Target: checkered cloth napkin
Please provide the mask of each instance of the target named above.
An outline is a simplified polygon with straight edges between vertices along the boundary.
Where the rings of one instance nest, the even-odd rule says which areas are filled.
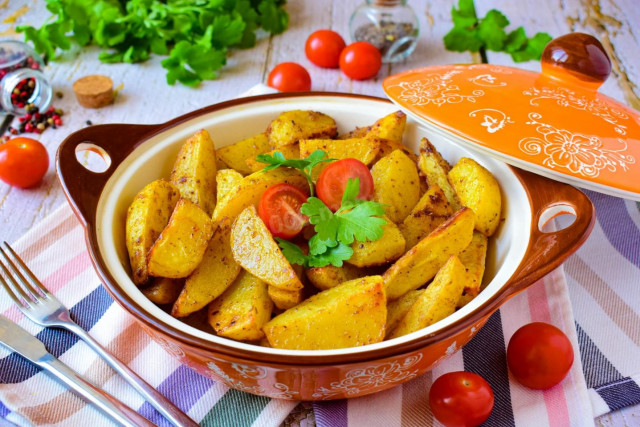
[[[640,204],[594,193],[588,193],[597,207],[598,221],[591,237],[580,251],[559,268],[502,306],[467,345],[427,374],[387,391],[355,399],[313,403],[317,426],[407,426],[436,424],[428,406],[428,392],[433,379],[449,371],[465,370],[479,373],[491,384],[496,398],[494,411],[486,424],[501,426],[579,426],[592,425],[595,416],[640,402],[640,291]],[[44,284],[70,309],[73,318],[97,340],[202,425],[213,426],[278,426],[296,406],[296,402],[259,397],[230,389],[181,365],[147,336],[133,319],[110,298],[93,269],[84,242],[83,230],[69,207],[65,204],[31,230],[13,246]],[[21,357],[0,346],[0,418],[19,425],[101,426],[112,424],[102,413]],[[554,324],[565,332],[580,353],[566,379],[548,391],[534,391],[521,386],[510,378],[506,365],[505,348],[511,335],[521,326],[532,321],[542,321]],[[0,312],[15,321],[45,343],[48,350],[90,381],[117,397],[157,424],[169,425],[162,417],[80,340],[66,331],[41,328],[24,317],[4,292],[0,292]]]

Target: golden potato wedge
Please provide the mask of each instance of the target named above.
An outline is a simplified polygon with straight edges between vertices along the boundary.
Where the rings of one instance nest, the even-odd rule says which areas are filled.
[[[431,280],[450,256],[458,254],[469,245],[472,239],[474,223],[474,214],[471,209],[463,207],[426,237],[408,251],[387,270],[383,276],[387,298],[393,301],[409,291],[416,289]]]
[[[380,143],[380,150],[377,155],[373,162],[373,164],[377,163],[380,159],[389,155],[396,150],[400,150],[411,159],[416,166],[418,163],[418,156],[411,150],[407,147],[397,142],[380,138],[378,140]],[[424,182],[425,187],[426,185],[423,179],[420,183]]]
[[[328,265],[324,267],[314,267],[306,270],[306,275],[312,285],[321,290],[324,290],[332,288],[344,282],[352,280],[357,278],[366,276],[366,271],[350,264],[344,263],[342,267],[336,267],[332,265]]]
[[[312,153],[317,150],[322,150],[326,152],[328,158],[336,159],[353,158],[361,161],[366,165],[370,165],[375,158],[380,148],[380,143],[378,139],[356,138],[351,139],[340,140],[322,139],[304,139],[300,141],[300,158],[308,157]]]
[[[459,199],[461,204],[472,209],[476,215],[476,229],[487,236],[491,236],[495,231],[500,223],[501,215],[501,196],[500,187],[497,181],[489,171],[472,159],[463,157],[458,162],[451,170],[448,175],[449,180]]]
[[[274,286],[268,285],[268,294],[274,304],[277,308],[282,310],[286,310],[293,307],[301,302],[304,298],[303,289],[292,291],[285,290]]]
[[[231,168],[245,175],[252,173],[246,162],[247,160],[270,150],[268,136],[265,132],[224,147],[217,149],[216,154],[223,162]]]
[[[466,274],[465,267],[455,255],[449,258],[436,275],[433,281],[419,296],[403,318],[389,335],[390,339],[402,336],[422,329],[454,313],[458,299],[462,294],[466,280]]]
[[[217,335],[241,341],[250,341],[259,340],[264,337],[263,327],[271,317],[273,304],[267,292],[267,284],[256,277],[242,270],[235,282],[219,297],[210,304],[208,314],[209,323]]]
[[[424,291],[423,289],[419,289],[408,292],[396,300],[388,302],[387,309],[386,339],[388,338],[401,321],[406,315],[418,298]]]
[[[357,127],[349,132],[348,132],[344,134],[340,134],[336,139],[341,140],[357,138],[364,138],[371,129],[371,126],[367,126],[363,127]]]
[[[402,146],[403,136],[406,125],[406,114],[400,110],[395,112],[385,116],[375,122],[367,134],[367,137],[380,138],[394,142]]]
[[[187,277],[184,287],[172,308],[171,315],[175,317],[183,317],[201,309],[223,293],[235,280],[241,269],[233,258],[230,241],[231,227],[232,223],[229,218],[223,218],[218,224],[209,242],[201,262],[193,272]]]
[[[454,213],[445,195],[437,184],[433,184],[423,195],[410,213],[399,226],[406,242],[406,248],[410,249],[430,233],[449,217]]]
[[[217,195],[218,201],[225,197],[233,191],[240,183],[243,178],[243,175],[233,169],[223,169],[218,171],[216,175],[217,191]]]
[[[422,138],[420,142],[420,152],[418,162],[418,168],[423,176],[425,176],[429,186],[437,184],[445,194],[453,210],[456,211],[461,207],[460,202],[456,193],[449,182],[448,173],[451,167],[447,162],[430,142],[427,138]]]
[[[180,197],[179,190],[166,180],[157,180],[148,184],[138,193],[129,207],[127,213],[125,229],[125,238],[133,276],[133,280],[136,285],[142,285],[148,281],[148,272],[147,268],[149,251],[156,240],[169,221],[171,215]]]
[[[384,338],[387,313],[384,289],[381,276],[370,276],[347,282],[317,294],[270,320],[263,329],[272,348],[307,350],[334,349],[365,345],[379,342]]]
[[[362,242],[354,241],[351,247],[353,250],[353,255],[346,262],[358,267],[366,267],[385,264],[393,261],[399,258],[405,251],[405,239],[397,226],[386,217],[387,224],[382,227],[384,231],[382,236],[379,240]]]
[[[148,270],[149,275],[171,278],[180,278],[187,277],[201,262],[209,240],[214,232],[214,225],[210,217],[200,207],[186,199],[180,199],[176,205],[167,225],[149,251]]]
[[[464,306],[476,296],[477,296],[481,289],[485,266],[488,243],[488,237],[478,231],[474,231],[471,243],[458,256],[465,267],[467,271],[467,281],[465,285],[464,292],[458,303],[458,307]]]
[[[171,174],[171,182],[179,189],[181,197],[189,200],[196,204],[210,216],[214,211],[216,200],[216,157],[214,144],[208,132],[202,129],[186,141],[181,147]]]
[[[272,150],[262,154],[266,154],[273,155],[276,151],[281,152],[286,159],[300,159],[300,151],[299,144],[295,144],[279,147],[278,149]],[[248,167],[252,173],[260,170],[267,166],[267,164],[257,161],[256,158],[258,156],[256,156],[247,159],[246,162]]]
[[[149,286],[142,288],[141,291],[147,298],[156,304],[160,305],[173,304],[178,297],[184,285],[184,280],[180,279],[173,279],[158,277],[154,277]]]
[[[291,110],[280,114],[277,118],[270,123],[267,130],[270,145],[272,149],[276,149],[286,145],[294,144],[302,139],[323,138],[334,138],[337,134],[337,127],[334,119],[325,114],[317,112],[304,110]]]
[[[371,174],[374,182],[374,192],[373,199],[385,205],[385,211],[388,217],[395,223],[401,223],[420,199],[420,179],[415,164],[400,150],[395,150],[390,155],[385,157],[376,163],[371,170]]]
[[[256,206],[265,190],[271,186],[282,183],[288,183],[298,187],[305,191],[308,187],[307,180],[301,172],[295,169],[287,168],[278,168],[268,171],[260,171],[244,177],[236,187],[228,193],[228,196],[219,200],[214,211],[213,218],[216,222],[225,217],[234,218],[248,206]]]
[[[231,246],[234,259],[246,270],[270,285],[288,291],[295,291],[303,288],[303,285],[288,261],[284,256],[268,229],[258,215],[254,206],[249,206],[240,213],[233,224],[231,231]]]

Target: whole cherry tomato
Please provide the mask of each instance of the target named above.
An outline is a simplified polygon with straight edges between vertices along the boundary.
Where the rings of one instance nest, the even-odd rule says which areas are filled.
[[[435,380],[429,392],[429,403],[435,418],[447,427],[462,426],[466,427],[477,426],[486,420],[491,414],[494,404],[494,397],[492,389],[485,379],[474,373],[462,371],[446,373]]]
[[[374,186],[372,175],[366,165],[357,159],[349,158],[345,158],[331,163],[323,169],[318,178],[316,185],[316,191],[319,198],[334,212],[340,208],[344,191],[349,179],[359,178],[359,191],[357,199],[370,200],[373,194]]]
[[[293,62],[285,62],[279,64],[273,68],[268,77],[268,86],[272,87],[282,92],[307,91],[311,89],[311,79],[309,74],[305,68],[298,64]]]
[[[533,389],[547,389],[559,383],[569,371],[574,360],[574,353],[571,343],[565,334],[555,326],[541,322],[536,322],[525,325],[517,330],[510,340],[507,349],[507,358],[508,366],[515,379],[522,384]]]
[[[305,45],[305,52],[308,59],[315,65],[326,68],[338,68],[341,53],[346,45],[342,37],[337,32],[330,30],[324,29],[313,32],[308,38]]]
[[[290,184],[284,183],[269,187],[263,194],[259,202],[258,211],[259,215],[271,233],[274,237],[291,238],[300,233],[308,218],[300,212],[300,208],[306,201],[308,197],[302,190]]]
[[[10,140],[3,144],[0,144],[0,179],[11,185],[23,188],[27,188],[33,186],[39,182],[47,171],[49,164],[49,157],[46,148],[38,141],[30,138],[22,137],[18,137]]]
[[[344,48],[340,56],[340,68],[345,75],[355,80],[363,80],[371,78],[377,74],[381,67],[381,55],[379,51],[375,46],[368,42],[360,41],[351,44]]]

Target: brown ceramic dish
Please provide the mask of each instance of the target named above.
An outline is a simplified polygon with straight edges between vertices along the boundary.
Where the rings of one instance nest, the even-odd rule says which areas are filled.
[[[493,312],[508,299],[554,269],[584,242],[591,230],[595,217],[593,205],[583,193],[573,187],[513,168],[496,160],[478,155],[452,143],[445,132],[428,131],[409,119],[404,143],[416,151],[420,137],[427,136],[449,161],[454,162],[463,156],[473,157],[491,171],[500,183],[504,199],[503,221],[491,245],[485,276],[486,287],[476,299],[449,317],[421,331],[402,337],[369,346],[337,350],[301,351],[271,349],[232,341],[203,332],[173,318],[146,299],[131,281],[124,239],[126,209],[137,192],[151,180],[168,176],[181,142],[200,128],[208,129],[218,147],[261,132],[279,112],[294,109],[312,109],[334,116],[341,132],[369,124],[398,108],[386,100],[363,96],[317,92],[300,94],[281,94],[239,99],[207,107],[159,125],[131,125],[121,124],[94,126],[73,133],[60,146],[57,159],[58,174],[70,203],[85,228],[87,244],[96,269],[112,297],[137,319],[151,337],[184,364],[233,388],[256,394],[286,399],[305,400],[334,399],[359,396],[383,390],[411,379],[431,369],[442,359],[468,342]],[[76,160],[76,150],[93,143],[108,155],[111,163],[104,173],[90,172]],[[547,233],[540,231],[545,222],[559,213],[570,213],[576,216],[574,223],[563,230]]]

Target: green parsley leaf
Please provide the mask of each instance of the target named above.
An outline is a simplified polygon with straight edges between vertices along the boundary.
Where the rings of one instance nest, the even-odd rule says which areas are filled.
[[[379,218],[385,213],[384,209],[380,203],[371,201],[366,201],[357,205],[352,209],[336,215],[340,220],[338,224],[337,236],[337,240],[344,243],[349,244],[353,243],[354,239],[363,242],[368,240],[373,241],[380,239],[384,231],[382,227],[388,223],[384,218]]]
[[[334,213],[319,199],[315,197],[309,197],[306,203],[301,206],[301,212],[309,218],[309,222],[315,226],[314,228],[321,241],[336,241],[337,232],[339,227],[338,219]]]
[[[261,154],[255,157],[257,161],[268,165],[262,170],[267,171],[280,167],[289,167],[301,170],[305,176],[308,182],[310,190],[310,195],[313,196],[314,192],[313,182],[311,177],[311,173],[314,167],[321,163],[333,161],[334,159],[326,158],[326,152],[320,150],[316,150],[304,159],[286,159],[281,152],[277,151],[272,154]]]
[[[353,255],[353,251],[350,246],[340,243],[333,247],[329,247],[323,253],[314,255],[305,255],[299,246],[286,240],[280,238],[276,238],[283,254],[290,263],[302,265],[306,267],[323,267],[330,264],[337,267],[342,267],[344,261],[348,260]]]
[[[487,49],[494,51],[500,51],[504,48],[504,43],[507,37],[507,32],[503,29],[509,24],[509,20],[500,12],[492,8],[487,14],[479,23],[477,36],[483,41]]]
[[[307,256],[303,253],[301,248],[297,245],[287,240],[280,238],[276,237],[275,239],[278,243],[281,249],[283,254],[287,259],[290,263],[308,266],[307,261]]]

